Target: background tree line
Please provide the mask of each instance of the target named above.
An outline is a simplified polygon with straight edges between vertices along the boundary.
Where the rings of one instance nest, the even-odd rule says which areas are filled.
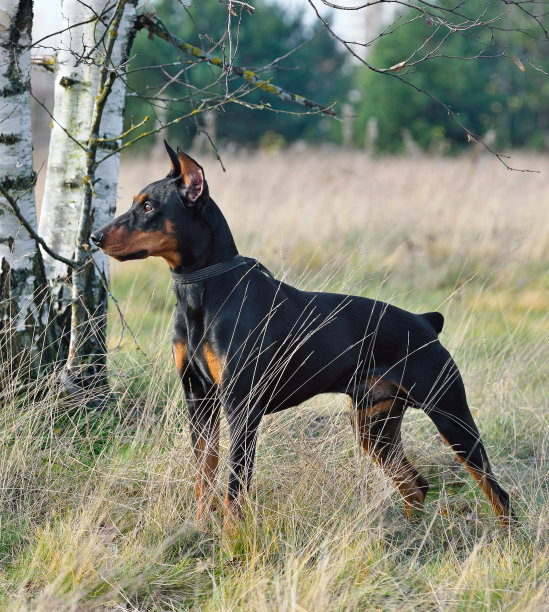
[[[217,0],[203,0],[187,8],[171,0],[161,0],[152,4],[158,17],[183,39],[200,48],[234,53],[234,63],[253,69],[260,68],[260,75],[289,91],[297,92],[327,106],[347,97],[351,80],[351,67],[343,50],[316,22],[306,21],[304,7],[289,12],[281,5],[263,0],[254,3],[254,14],[244,11],[232,16],[233,41],[227,41],[227,8]],[[167,45],[151,46],[145,35],[139,35],[132,49],[135,55],[128,81],[126,124],[148,114],[164,123],[199,106],[205,96],[213,101],[225,97],[226,79],[214,80],[215,69],[204,63],[194,63]],[[243,100],[233,93],[232,102],[217,108],[216,136],[220,143],[232,142],[256,146],[276,134],[286,142],[302,139],[312,143],[327,139],[337,143],[341,126],[328,119],[318,122],[318,116],[303,114],[301,109],[291,108],[262,90],[249,92]],[[168,139],[180,142],[190,142],[203,122],[197,119],[168,127],[166,131]]]
[[[433,56],[398,74],[419,90],[413,92],[389,74],[383,76],[368,70],[343,52],[341,45],[322,28],[320,23],[305,19],[305,11],[297,8],[289,11],[284,5],[258,0],[254,5],[260,20],[244,11],[232,26],[239,31],[235,41],[235,62],[247,66],[268,66],[261,74],[291,91],[298,91],[322,103],[333,104],[340,115],[343,104],[350,103],[349,111],[353,116],[352,144],[363,147],[368,120],[374,116],[378,119],[379,135],[376,145],[378,152],[400,152],[403,148],[402,129],[406,129],[421,149],[449,152],[468,145],[466,135],[460,123],[482,136],[492,129],[497,147],[546,148],[549,135],[549,83],[545,69],[549,64],[549,41],[535,32],[536,25],[530,17],[496,2],[469,0],[463,4],[470,14],[482,15],[483,22],[494,20],[497,39],[490,30],[480,25],[448,37],[446,30],[437,30],[431,19],[408,7],[401,8],[381,26],[382,34],[364,50],[370,64],[389,68],[410,57],[417,61],[433,51]],[[201,88],[212,85],[212,68],[201,63],[182,73],[177,54],[172,47],[147,45],[146,36],[139,36],[134,46],[134,71],[130,76],[126,118],[160,114],[163,121],[172,118],[201,99]],[[295,114],[260,90],[247,95],[245,103],[224,106],[217,111],[216,137],[220,143],[232,142],[250,145],[267,144],[275,137],[281,144],[297,141],[342,143],[341,125],[328,119]],[[161,0],[153,5],[160,18],[187,41],[204,48],[223,38],[226,8],[216,0],[206,0],[186,9],[170,0]],[[185,125],[174,125],[168,128],[169,138],[188,142],[203,123],[198,119]],[[207,91],[211,97],[223,95],[224,82],[219,81]],[[164,104],[146,99],[161,86]],[[196,90],[194,102],[185,96],[191,80]],[[505,16],[508,35],[496,22]],[[166,74],[174,80],[166,87]],[[458,115],[453,117],[444,104]]]

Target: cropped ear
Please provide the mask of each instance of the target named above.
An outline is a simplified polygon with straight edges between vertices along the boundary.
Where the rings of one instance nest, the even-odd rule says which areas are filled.
[[[193,205],[204,195],[207,195],[207,186],[204,179],[204,174],[202,169],[192,158],[181,151],[179,146],[177,150],[180,171],[183,185],[182,196]]]
[[[181,171],[178,157],[176,153],[170,146],[164,138],[164,144],[167,151],[170,159],[171,167],[169,172],[166,178],[175,178],[181,175]]]

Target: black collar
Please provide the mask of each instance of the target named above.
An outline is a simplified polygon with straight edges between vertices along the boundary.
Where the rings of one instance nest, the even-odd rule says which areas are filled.
[[[171,272],[174,282],[178,284],[194,284],[225,273],[236,268],[241,266],[258,267],[261,271],[266,273],[272,277],[272,274],[256,259],[239,255],[237,255],[230,260],[211,265],[193,272],[186,273],[184,272]]]

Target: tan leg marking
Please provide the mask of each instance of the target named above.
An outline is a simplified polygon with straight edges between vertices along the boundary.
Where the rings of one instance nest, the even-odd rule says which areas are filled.
[[[489,501],[494,513],[505,526],[507,521],[503,520],[508,517],[508,511],[502,503],[499,497],[492,487],[485,474],[470,466],[465,459],[456,453],[456,457],[464,466],[476,482]],[[442,439],[455,451],[452,446],[444,436],[440,434]]]
[[[177,341],[172,343],[173,354],[175,362],[176,368],[180,376],[182,376],[184,372],[186,365],[186,361],[187,347],[185,343],[181,341]]]
[[[215,353],[212,349],[209,343],[205,343],[204,351],[208,367],[214,381],[218,386],[222,383],[223,373],[223,361]]]
[[[208,435],[198,434],[197,445],[195,449],[196,459],[196,488],[197,510],[197,521],[215,509],[216,502],[215,495],[215,483],[219,458],[219,415],[217,415],[212,428]],[[187,345],[181,341],[177,341],[172,344],[175,363],[180,376],[183,376],[186,366]]]
[[[427,482],[415,469],[404,454],[400,431],[400,423],[397,430],[393,420],[399,417],[398,410],[393,410],[394,414],[382,424],[379,420],[372,423],[370,418],[391,412],[395,399],[378,403],[367,409],[352,409],[351,418],[355,434],[363,448],[393,481],[403,498],[406,518],[412,516],[414,507],[422,507],[426,494],[417,483],[423,481],[427,487]],[[371,429],[374,424],[382,428],[378,435],[372,433]]]
[[[219,457],[219,416],[217,416],[209,438],[201,436],[198,438],[196,451],[197,461],[196,496],[197,502],[197,519],[199,520],[214,510],[216,506],[215,486]]]

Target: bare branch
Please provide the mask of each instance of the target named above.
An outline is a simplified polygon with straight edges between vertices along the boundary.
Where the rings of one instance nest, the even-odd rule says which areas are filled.
[[[223,60],[184,41],[170,32],[157,16],[149,14],[142,14],[138,19],[138,28],[146,28],[151,35],[155,35],[164,40],[183,52],[227,72],[227,67]],[[231,64],[231,72],[244,79],[256,88],[277,96],[282,100],[291,101],[316,111],[333,116],[337,116],[332,108],[319,104],[300,95],[289,92],[273,84],[268,80],[261,79],[258,74],[244,67]]]
[[[147,360],[148,358],[144,350],[140,346],[136,336],[127,322],[122,312],[118,301],[110,290],[108,281],[106,278],[104,273],[97,264],[92,255],[86,263],[92,263],[96,270],[106,293],[113,302],[118,313],[122,328],[119,340],[115,350],[119,350],[124,337],[126,328],[128,330],[135,344],[136,349],[140,351]],[[84,245],[85,250],[87,251],[87,245]]]
[[[65,31],[79,27],[95,21],[102,16],[95,16],[87,20],[70,25],[67,27],[60,30],[47,35],[38,40],[31,43],[28,47],[33,47],[38,46],[42,42],[47,39],[58,35],[64,33]],[[108,13],[112,8],[114,4],[105,7],[101,15]]]
[[[31,91],[30,94],[32,98],[36,101],[48,115],[52,121],[56,123],[66,135],[69,138],[79,147],[85,151],[86,149],[65,127],[60,124],[54,116],[52,112],[46,107],[44,103],[37,98]]]
[[[540,172],[535,170],[517,168],[511,167],[505,160],[510,158],[494,150],[477,134],[463,124],[458,115],[450,106],[427,90],[423,89],[404,77],[407,73],[407,69],[434,58],[442,57],[450,59],[448,55],[441,53],[441,49],[445,41],[452,35],[456,34],[465,35],[471,30],[481,27],[491,31],[502,29],[496,26],[506,13],[501,13],[496,16],[485,19],[486,9],[478,17],[469,17],[459,11],[465,3],[460,2],[453,7],[445,7],[420,0],[418,3],[406,2],[402,0],[375,0],[358,6],[348,7],[321,0],[324,4],[339,10],[357,10],[385,2],[398,4],[418,12],[421,16],[436,17],[438,25],[434,33],[427,37],[423,43],[405,60],[388,68],[382,68],[374,66],[361,56],[353,49],[352,45],[357,44],[349,41],[336,34],[327,21],[323,18],[312,0],[307,0],[319,20],[332,37],[342,44],[352,56],[370,70],[393,77],[412,88],[419,93],[426,95],[443,108],[461,128],[470,140],[477,142],[498,159],[508,170],[524,172]],[[446,32],[441,39],[434,47],[415,60],[410,60],[425,48],[428,42],[432,40],[440,28],[445,28]],[[464,61],[492,57],[509,57],[506,53],[505,49],[501,49],[496,55],[487,55],[481,51],[477,55],[470,57],[453,57]],[[440,15],[452,16],[461,20],[452,22]],[[505,4],[519,5],[512,0],[503,0]],[[538,21],[532,14],[528,13],[531,18]],[[370,43],[364,43],[360,46],[369,46]],[[394,29],[384,33],[389,35]],[[422,6],[429,8],[427,12]],[[396,74],[403,70],[404,74]]]
[[[29,234],[51,257],[63,263],[73,270],[76,266],[76,263],[63,257],[52,250],[47,244],[36,232],[28,222],[21,212],[16,200],[4,189],[3,185],[0,185],[0,194],[9,204],[13,213]]]
[[[39,55],[33,55],[31,58],[31,63],[32,65],[44,68],[47,72],[54,72],[55,64],[55,58],[51,55],[41,54]]]

